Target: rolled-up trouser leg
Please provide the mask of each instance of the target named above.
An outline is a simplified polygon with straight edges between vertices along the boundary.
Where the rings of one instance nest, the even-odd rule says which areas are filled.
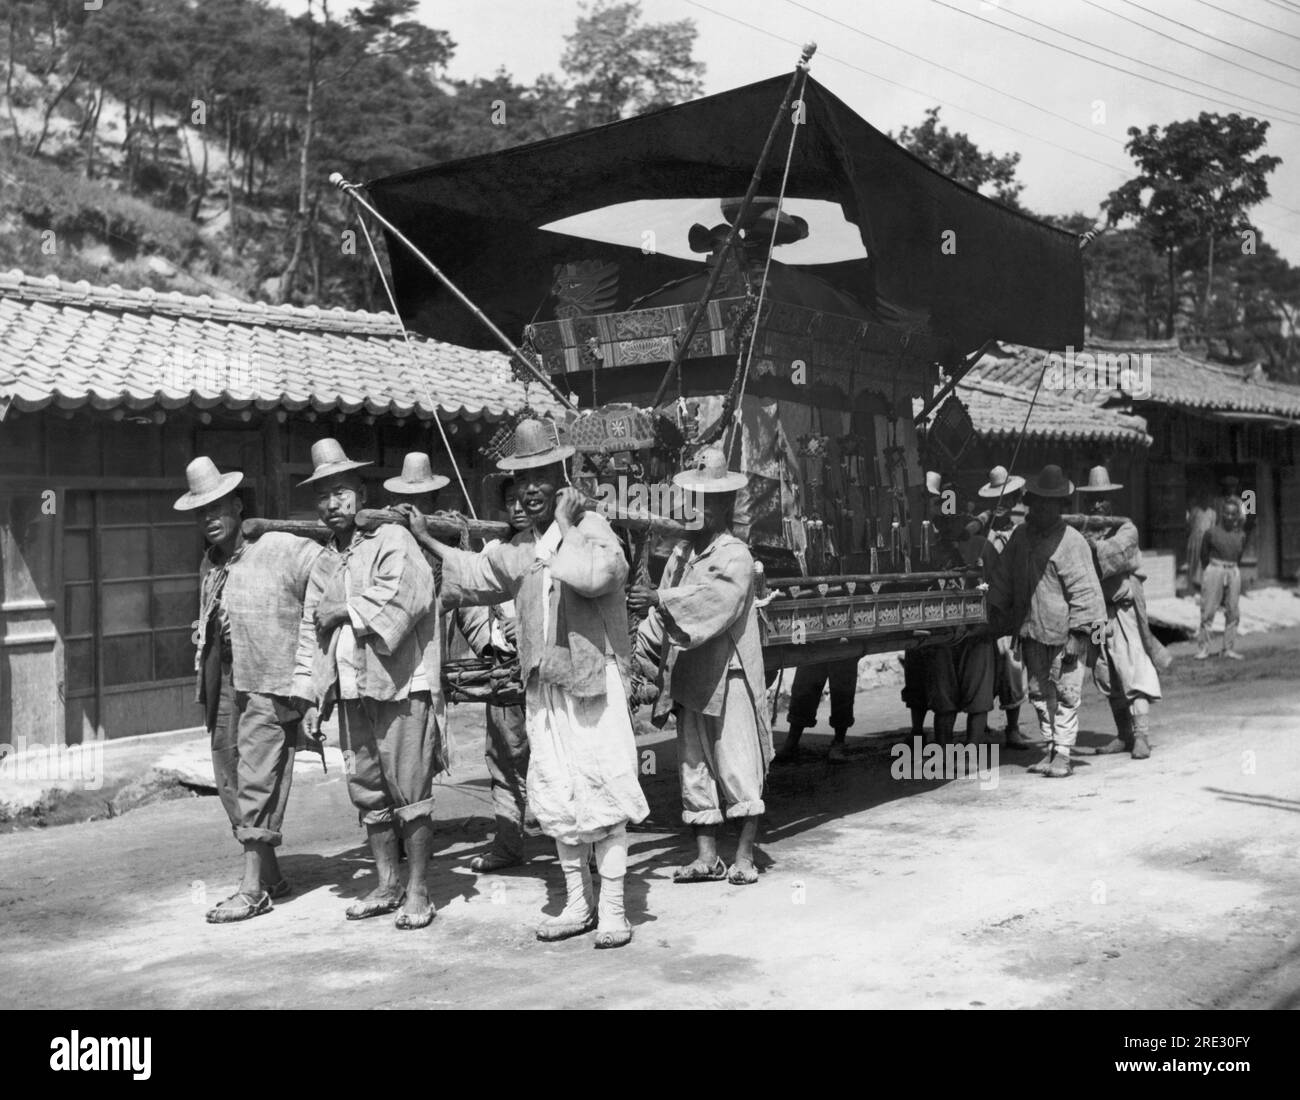
[[[685,823],[693,825],[717,824],[723,820],[722,803],[726,804],[725,815],[728,819],[760,815],[766,810],[762,796],[766,773],[762,742],[752,699],[743,673],[730,673],[726,682],[722,717],[713,717],[683,708],[678,716],[678,750]]]
[[[281,843],[283,820],[292,784],[298,712],[289,706],[286,700],[265,694],[236,692],[235,703],[238,716],[237,737],[237,793],[240,821],[234,830],[239,841],[260,841],[274,846]]]
[[[416,692],[404,700],[384,701],[364,698],[342,700],[339,707],[340,742],[348,771],[348,791],[363,825],[389,824],[394,817],[409,820],[432,813],[432,788],[437,745],[436,721],[427,692]]]
[[[493,844],[494,850],[512,858],[523,858],[523,825],[526,806],[526,782],[529,754],[524,707],[501,707],[489,705],[487,709],[485,759],[489,774],[497,828]]]
[[[696,712],[683,709],[677,715],[678,766],[683,808],[683,822],[692,826],[720,824],[724,818],[718,788],[709,760],[712,737],[708,718]]]

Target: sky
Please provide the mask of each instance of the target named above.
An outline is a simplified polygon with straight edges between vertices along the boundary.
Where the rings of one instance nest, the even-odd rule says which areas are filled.
[[[1203,111],[1252,115],[1270,121],[1266,151],[1284,160],[1268,179],[1272,197],[1251,214],[1265,235],[1292,263],[1300,264],[1300,0],[702,0],[642,0],[643,19],[652,23],[691,18],[699,30],[694,56],[705,63],[704,93],[719,92],[792,70],[804,41],[819,44],[810,70],[819,81],[882,132],[921,122],[926,109],[938,104],[942,123],[968,134],[984,152],[1020,152],[1021,201],[1036,212],[1098,214],[1101,201],[1135,171],[1124,146],[1128,129],[1193,118]],[[545,72],[558,73],[564,42],[580,11],[580,0],[421,0],[421,21],[449,32],[457,47],[447,74],[454,79],[490,75],[502,67],[524,84]],[[291,11],[305,0],[282,0]]]

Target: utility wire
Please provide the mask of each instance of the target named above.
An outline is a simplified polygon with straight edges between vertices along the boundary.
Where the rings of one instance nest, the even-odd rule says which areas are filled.
[[[1125,143],[1110,135],[1076,121],[1031,101],[965,74],[960,73],[926,57],[810,7],[795,0],[783,0],[788,4],[839,26],[872,41],[876,42],[991,91],[1037,110],[1086,133],[1109,141],[1122,147]]]
[[[1218,36],[1208,33],[1181,21],[1154,11],[1131,0],[1120,0],[1125,3],[1155,17],[1180,27],[1202,37],[1221,42],[1226,45],[1284,68],[1300,72],[1300,67],[1277,59],[1244,46],[1230,42]],[[1280,78],[1270,77],[1267,79],[1276,80]],[[1300,17],[1300,11],[1293,13]]]
[[[1273,32],[1300,42],[1300,35],[1295,35],[1264,23],[1256,21],[1231,10],[1209,2],[1205,0],[1196,0],[1197,3],[1222,13],[1239,19],[1244,22]]]
[[[935,95],[931,92],[922,90],[891,79],[835,56],[827,53],[819,48],[818,56],[873,79],[902,89],[922,97],[931,102],[935,102],[1035,141],[1088,161],[1122,177],[1130,178],[1136,170],[1132,167],[1124,168],[1095,158],[1077,149],[1025,131],[1001,121],[979,113],[963,104],[956,104]],[[685,0],[689,5],[768,37],[789,45],[799,47],[801,43],[732,15],[717,10],[695,0]],[[1252,219],[1252,223],[1275,229],[1281,234],[1292,235],[1295,231],[1285,229],[1262,219]],[[1053,46],[1011,28],[1001,27],[1004,29],[1039,42],[1044,45]],[[1101,63],[1082,55],[1076,55],[1088,62]],[[1193,95],[1196,93],[1174,88],[1182,94]],[[932,63],[948,72],[953,70],[933,62]]]
[[[931,0],[940,6],[998,28],[1021,37],[1026,38],[1040,45],[1049,47],[1079,58],[1086,61],[1122,72],[1130,76],[1136,76],[1139,78],[1163,87],[1169,88],[1185,95],[1194,95],[1199,94],[1166,83],[1120,67],[1098,59],[1088,57],[1073,50],[1039,38],[1035,36],[987,19],[974,13],[969,12],[945,2],[945,0]],[[1273,121],[1283,124],[1300,127],[1300,123],[1294,122],[1288,119],[1279,118]],[[1020,18],[1039,26],[1043,26],[1049,30],[1054,30],[1051,27],[1040,23],[1025,16],[1017,16]],[[1129,60],[1141,65],[1148,64],[1137,59],[1128,57],[1126,55],[1115,53],[1115,56]],[[1089,45],[1094,45],[1086,40],[1080,39],[1060,31],[1055,32],[1061,34],[1065,37],[1084,42]],[[1242,109],[1224,101],[1206,97],[1217,103],[1232,107],[1236,110]],[[1273,201],[1273,205],[1276,205],[1290,213],[1295,213],[1295,212]],[[1282,230],[1277,226],[1270,226],[1282,232],[1290,232],[1286,230]],[[1260,220],[1260,224],[1268,225],[1270,224]],[[1159,69],[1158,71],[1166,72],[1169,70]],[[1008,12],[1008,14],[1016,15],[1018,13]],[[1205,82],[1195,81],[1197,83],[1203,83]],[[1093,47],[1100,49],[1104,47]],[[1212,85],[1205,85],[1211,87],[1215,87]]]
[[[1072,148],[1017,128],[1009,124],[974,111],[966,106],[943,99],[930,92],[907,85],[861,67],[845,60],[826,53],[819,46],[818,57],[835,62],[868,77],[899,88],[920,96],[930,102],[935,102],[1030,139],[1082,158],[1126,177],[1130,172]],[[789,45],[800,46],[798,42],[729,14],[716,10],[694,0],[685,0],[689,5]]]
[[[1278,81],[1289,87],[1300,89],[1300,85],[1287,82],[1241,65],[1231,59],[1185,42],[1156,29],[1106,8],[1092,0],[1081,0],[1087,5],[1114,17],[1142,28],[1149,32],[1242,69],[1255,75]],[[1300,212],[1270,198],[1265,200],[1290,215],[1300,215]],[[1144,11],[1148,10],[1136,4],[1131,5]],[[1121,0],[1129,4],[1132,0]]]
[[[839,19],[828,15],[796,0],[783,0],[787,4],[832,23],[872,41],[876,42],[991,91],[1033,108],[1085,132],[1102,138],[1124,148],[1126,143],[1110,135],[1084,125],[1056,112],[982,81],[951,69],[946,66]],[[1142,24],[1110,11],[1091,0],[1082,1],[1107,13],[1149,30]],[[1300,213],[1272,200],[1266,200],[1291,215]],[[1158,31],[1152,31],[1180,44],[1188,45]],[[1238,64],[1230,59],[1220,58],[1231,64]],[[1300,84],[1290,85],[1300,90]]]
[[[1097,4],[1092,0],[1081,0],[1086,4],[1113,17],[1132,24],[1158,36],[1226,63],[1258,77],[1279,83],[1286,87],[1300,90],[1300,83],[1284,80],[1242,64],[1233,59],[1175,37],[1155,28]],[[1128,0],[1120,0],[1123,2],[1154,15],[1158,14]],[[1273,62],[1288,68],[1294,69],[1300,73],[1300,68],[1280,62]],[[1233,43],[1224,43],[1238,49]],[[1212,35],[1203,35],[1213,39]],[[1187,25],[1179,23],[1179,27]]]
[[[1047,24],[1010,10],[1004,10],[1007,14],[1071,40],[1105,52],[1113,56],[1133,63],[1139,70],[1129,69],[1079,53],[1070,49],[964,10],[942,0],[932,0],[933,3],[1008,32],[1093,63],[1184,94],[1199,94],[1143,74],[1140,69],[1146,68],[1221,92],[1225,90],[1214,85],[1153,64],[1148,60],[1135,57],[1099,46],[1088,40],[1057,29]],[[1278,123],[1300,127],[1300,119],[1280,118],[1281,113],[1291,114],[1287,109],[1240,95],[1245,102],[1255,103],[1279,114]],[[1233,102],[1213,97],[1204,97],[1215,103],[1240,111],[1248,110]]]

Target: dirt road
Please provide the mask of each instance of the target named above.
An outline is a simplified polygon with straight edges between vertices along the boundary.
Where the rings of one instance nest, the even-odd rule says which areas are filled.
[[[438,792],[438,844],[431,879],[439,919],[424,933],[400,933],[385,920],[345,923],[342,908],[367,887],[370,865],[340,778],[305,757],[298,766],[282,865],[298,889],[268,916],[234,926],[206,926],[202,909],[233,889],[238,856],[215,797],[165,802],[111,820],[0,835],[0,1006],[5,1007],[987,1007],[1259,1007],[1300,1005],[1300,942],[1293,917],[1300,884],[1300,699],[1295,671],[1300,630],[1247,639],[1248,662],[1193,664],[1184,645],[1153,721],[1153,758],[1086,757],[1069,780],[1049,781],[1024,773],[1034,755],[1003,753],[995,787],[973,776],[949,782],[893,779],[886,741],[851,737],[852,762],[833,769],[820,758],[825,739],[806,737],[812,762],[772,772],[758,886],[672,885],[670,868],[687,858],[688,838],[678,827],[673,744],[663,737],[642,739],[657,770],[644,778],[655,825],[634,834],[627,897],[637,938],[621,952],[594,952],[589,938],[542,946],[531,933],[538,916],[560,909],[560,878],[548,840],[531,839],[527,866],[500,876],[475,876],[466,861],[486,846],[488,801],[475,708],[455,710],[465,768]],[[855,734],[897,729],[905,716],[892,691],[861,694]],[[1110,736],[1109,714],[1089,685],[1081,743],[1097,745]]]

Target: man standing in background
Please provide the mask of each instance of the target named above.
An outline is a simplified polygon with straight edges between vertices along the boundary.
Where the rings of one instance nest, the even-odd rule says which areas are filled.
[[[1029,694],[1049,754],[1028,771],[1050,777],[1071,776],[1070,750],[1076,742],[1085,662],[1093,636],[1099,639],[1106,620],[1106,608],[1090,547],[1082,535],[1062,521],[1062,506],[1075,490],[1058,465],[1048,465],[1026,483],[1025,491],[1029,509],[1026,523],[1015,529],[998,559],[987,595],[991,625],[996,634],[1011,633],[1018,638],[1026,671]]]
[[[1097,750],[1100,755],[1129,751],[1134,759],[1149,758],[1149,704],[1161,698],[1159,676],[1147,642],[1155,644],[1146,621],[1145,599],[1139,574],[1141,558],[1138,529],[1130,520],[1117,526],[1108,521],[1114,510],[1109,495],[1123,487],[1111,482],[1105,466],[1090,469],[1087,484],[1079,486],[1079,493],[1092,498],[1084,533],[1092,550],[1107,609],[1108,625],[1093,672],[1095,683],[1110,705],[1118,733],[1115,738]]]
[[[1196,660],[1204,660],[1210,656],[1210,629],[1221,603],[1225,612],[1224,656],[1233,660],[1244,659],[1235,649],[1236,634],[1240,618],[1239,601],[1241,590],[1240,562],[1243,555],[1247,536],[1244,529],[1241,503],[1236,497],[1227,497],[1222,504],[1218,521],[1203,537],[1200,552],[1200,559],[1203,566],[1201,615]]]
[[[982,500],[990,501],[993,509],[985,537],[985,544],[980,556],[985,568],[985,580],[990,579],[998,557],[1005,548],[1015,528],[1023,519],[1022,491],[1026,480],[1018,475],[1011,475],[1005,466],[995,466],[990,470],[988,480],[977,492]],[[1005,716],[1005,747],[1013,749],[1041,748],[1041,741],[1021,735],[1019,724],[1020,710],[1027,696],[1026,678],[1017,640],[1008,633],[996,638],[994,691]]]

